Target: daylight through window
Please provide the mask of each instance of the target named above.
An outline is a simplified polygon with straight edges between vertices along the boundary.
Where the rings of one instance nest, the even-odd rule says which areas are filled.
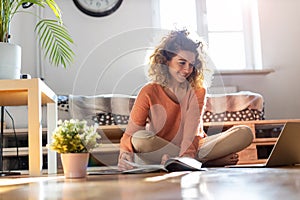
[[[259,26],[257,6],[256,0],[159,0],[159,5],[160,15],[159,19],[160,27],[166,29],[170,29],[186,27],[191,31],[194,31],[208,42],[210,56],[217,70],[237,70],[262,69],[259,30]]]

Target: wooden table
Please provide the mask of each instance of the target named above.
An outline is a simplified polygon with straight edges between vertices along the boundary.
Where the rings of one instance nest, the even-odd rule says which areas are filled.
[[[0,106],[28,106],[28,136],[29,158],[29,176],[38,176],[42,174],[42,166],[43,162],[42,153],[42,121],[41,123],[42,115],[42,105],[47,105],[47,141],[49,144],[51,137],[51,132],[55,129],[57,120],[57,96],[44,82],[39,79],[33,79],[11,80],[0,80]],[[57,173],[57,164],[56,153],[52,151],[48,150],[48,173]]]

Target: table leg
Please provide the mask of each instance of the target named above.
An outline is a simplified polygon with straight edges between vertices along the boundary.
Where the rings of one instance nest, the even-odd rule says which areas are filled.
[[[47,106],[47,144],[50,144],[52,139],[52,133],[56,127],[57,125],[57,107],[56,103],[48,103]],[[55,173],[57,173],[57,154],[55,151],[48,149],[48,174]]]
[[[4,150],[3,143],[3,136],[4,126],[3,128],[4,124],[4,108],[5,110],[4,106],[1,106],[1,123],[0,127],[1,125],[0,145],[0,171],[4,170],[3,169],[3,148]]]
[[[43,156],[42,147],[42,125],[41,118],[42,120],[41,114],[42,110],[41,109],[41,92],[39,86],[28,89],[28,137],[29,159],[29,175],[32,176],[40,176],[42,173]]]

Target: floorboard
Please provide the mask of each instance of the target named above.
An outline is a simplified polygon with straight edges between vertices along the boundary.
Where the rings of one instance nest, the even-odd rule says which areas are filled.
[[[81,179],[65,179],[63,174],[51,175],[47,175],[39,177],[30,177],[27,175],[4,177],[0,178],[0,199],[19,199],[88,199],[116,199],[129,200],[180,199],[207,199],[211,200],[226,199],[253,199],[257,200],[261,199],[265,200],[284,199],[299,199],[300,193],[300,167],[267,168],[240,168],[236,169],[226,168],[208,168],[207,171],[191,172],[159,173],[135,174],[94,175],[89,175],[85,178]],[[108,170],[104,168],[89,168],[89,171]]]

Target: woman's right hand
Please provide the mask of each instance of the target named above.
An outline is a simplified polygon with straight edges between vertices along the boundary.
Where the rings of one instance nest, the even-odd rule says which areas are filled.
[[[133,169],[133,166],[128,163],[128,162],[134,162],[133,159],[133,153],[129,152],[120,152],[120,154],[118,164],[118,169],[122,171],[124,170],[128,170]],[[127,162],[125,161],[129,161]]]

